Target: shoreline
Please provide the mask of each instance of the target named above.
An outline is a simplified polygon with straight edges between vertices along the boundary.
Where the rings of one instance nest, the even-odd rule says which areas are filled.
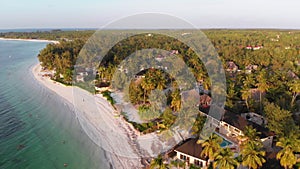
[[[43,74],[48,72],[42,72],[40,62],[31,68],[31,71],[35,80],[40,84],[55,93],[73,106],[76,117],[85,133],[89,136],[92,141],[106,152],[107,160],[114,168],[141,168],[140,153],[135,141],[131,138],[139,137],[134,130],[133,126],[128,123],[121,117],[115,118],[115,110],[109,102],[105,98],[100,95],[94,95],[76,86],[66,86],[52,80],[48,77],[43,77]]]
[[[20,41],[35,42],[47,42],[51,43],[58,44],[61,42],[53,40],[39,39],[24,39],[10,38],[6,38],[0,37],[0,40],[15,41]]]
[[[166,152],[173,148],[173,145],[177,145],[182,139],[186,133],[173,132],[173,137],[169,138],[169,132],[161,133],[158,135],[155,133],[151,133],[142,135],[129,123],[121,116],[116,116],[115,109],[101,94],[92,94],[87,91],[76,86],[66,86],[52,80],[48,77],[42,77],[43,73],[48,73],[42,71],[40,62],[32,67],[32,73],[37,82],[44,86],[55,93],[73,106],[75,115],[81,126],[84,131],[93,142],[99,147],[105,151],[108,163],[116,168],[141,168],[145,167],[144,165],[148,163],[145,159],[151,159],[161,153]]]

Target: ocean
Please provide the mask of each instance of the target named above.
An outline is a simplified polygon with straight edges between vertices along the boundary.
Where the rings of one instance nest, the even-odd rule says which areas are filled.
[[[45,47],[47,43],[41,42],[9,41],[0,40],[0,169],[58,169],[62,168],[79,169],[90,169],[107,168],[104,157],[104,151],[93,143],[81,128],[73,112],[73,107],[60,97],[37,82],[31,73],[31,68],[38,63],[37,55],[40,50]]]

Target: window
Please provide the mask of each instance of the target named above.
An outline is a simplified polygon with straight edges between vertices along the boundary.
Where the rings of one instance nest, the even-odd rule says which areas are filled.
[[[181,154],[180,155],[180,159],[185,160],[186,160],[186,156],[185,156]]]
[[[197,166],[200,166],[200,161],[198,160],[194,160],[194,164]]]
[[[180,155],[180,159],[183,159],[183,155],[181,153]]]
[[[195,159],[194,161],[194,165],[201,167],[203,167],[203,165],[202,161],[198,160]]]

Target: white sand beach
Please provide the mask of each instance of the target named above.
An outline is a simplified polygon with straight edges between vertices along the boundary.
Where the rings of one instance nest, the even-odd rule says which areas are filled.
[[[56,93],[74,106],[77,117],[82,126],[85,131],[94,142],[105,150],[107,151],[108,160],[114,165],[114,168],[141,168],[140,155],[141,151],[137,148],[135,139],[136,139],[138,134],[133,128],[133,127],[121,118],[115,116],[115,111],[108,101],[100,95],[93,95],[84,90],[77,87],[67,86],[53,81],[48,77],[41,76],[47,72],[41,72],[41,68],[40,64],[33,66],[32,72],[34,76],[40,83]]]
[[[180,141],[181,141],[182,135],[177,132],[174,134],[172,140],[166,140],[163,135],[158,135],[154,133],[143,135],[136,131],[132,125],[116,114],[117,112],[107,100],[101,95],[94,95],[78,87],[64,85],[51,80],[49,77],[42,76],[48,72],[42,72],[40,64],[36,64],[32,70],[33,74],[37,81],[57,94],[73,105],[76,116],[86,134],[100,147],[107,151],[106,155],[111,164],[113,164],[114,168],[142,168],[141,160],[147,158],[156,156],[160,153],[165,152],[171,148]],[[171,145],[169,141],[172,141]]]
[[[56,44],[60,43],[58,42],[60,41],[50,40],[36,39],[22,39],[8,38],[0,38],[0,40],[4,40],[17,41],[22,41],[37,42],[48,42]]]

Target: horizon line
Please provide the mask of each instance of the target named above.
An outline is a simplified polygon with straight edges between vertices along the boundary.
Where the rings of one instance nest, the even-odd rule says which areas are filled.
[[[77,27],[79,28],[73,27],[64,27],[60,28],[56,27],[45,27],[37,28],[31,27],[33,28],[0,28],[0,30],[20,30],[18,31],[25,30],[34,30],[39,31],[39,30],[43,31],[52,30],[59,30],[64,31],[75,30],[79,30],[83,31],[88,30],[198,30],[196,29],[203,30],[287,30],[285,31],[289,30],[300,31],[300,28],[284,28],[272,27],[274,28],[268,27],[248,27],[250,28],[238,27],[235,28],[231,27],[202,27],[196,28],[198,27],[192,28],[103,28],[83,27]]]

